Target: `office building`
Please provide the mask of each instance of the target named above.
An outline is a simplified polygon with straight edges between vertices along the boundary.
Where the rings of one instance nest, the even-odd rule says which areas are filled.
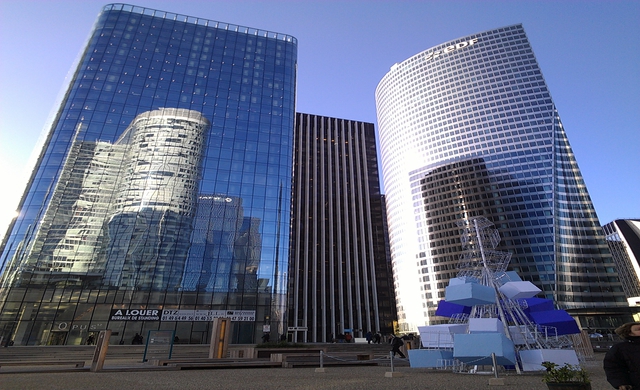
[[[607,242],[611,251],[615,265],[621,280],[623,289],[627,297],[627,300],[630,306],[640,306],[640,220],[636,219],[617,219],[603,226]]]
[[[293,340],[303,342],[328,342],[348,333],[353,337],[365,337],[367,332],[392,333],[395,319],[395,305],[390,275],[390,265],[386,247],[386,230],[379,181],[374,125],[370,123],[306,114],[297,113],[295,132],[292,241],[291,250],[289,300],[289,323]]]
[[[386,196],[391,252],[399,322],[402,330],[410,331],[421,325],[439,322],[433,315],[438,302],[443,299],[448,280],[457,275],[457,267],[462,249],[457,221],[483,215],[493,223],[503,238],[497,250],[513,253],[509,268],[542,289],[541,297],[553,299],[558,307],[578,316],[593,315],[609,329],[613,314],[605,311],[625,305],[626,300],[599,222],[559,116],[522,25],[513,25],[460,38],[430,48],[392,66],[377,86],[376,97],[383,177]]]
[[[111,328],[113,343],[129,343],[136,332],[146,336],[148,330],[174,330],[180,342],[201,343],[209,342],[211,320],[221,316],[232,317],[231,343],[250,343],[259,340],[265,325],[280,333],[286,332],[286,273],[288,268],[297,41],[293,36],[122,4],[104,6],[73,73],[19,206],[19,216],[14,220],[0,248],[0,336],[19,345],[81,344],[92,333]],[[144,318],[126,313],[146,313]]]

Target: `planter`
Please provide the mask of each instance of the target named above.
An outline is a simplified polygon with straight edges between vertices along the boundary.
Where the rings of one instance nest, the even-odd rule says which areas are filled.
[[[547,386],[549,390],[591,390],[592,388],[590,383],[574,382],[546,382]]]

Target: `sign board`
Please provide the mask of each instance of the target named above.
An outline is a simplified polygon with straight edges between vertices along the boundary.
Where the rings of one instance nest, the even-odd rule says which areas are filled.
[[[110,321],[160,321],[160,309],[112,309],[110,313]]]
[[[425,58],[426,61],[437,58],[441,55],[449,53],[466,47],[471,46],[478,42],[478,38],[474,38],[468,41],[464,41],[451,46],[449,46],[439,51],[433,51],[427,54]]]
[[[208,322],[212,321],[216,318],[229,318],[233,321],[255,321],[255,310],[190,310],[168,309],[150,308],[152,309],[112,309],[110,313],[110,321],[171,321]]]
[[[255,321],[255,310],[183,310],[163,309],[161,317],[161,321],[176,321],[207,322],[212,321],[217,318],[228,318],[232,321]]]
[[[148,333],[147,341],[144,354],[143,361],[165,359],[171,359],[172,350],[175,334],[175,330],[150,330]]]

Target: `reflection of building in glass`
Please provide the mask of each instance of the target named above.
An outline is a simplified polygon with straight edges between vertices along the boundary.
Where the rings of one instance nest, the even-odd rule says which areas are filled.
[[[23,286],[30,285],[62,284],[93,285],[101,283],[105,265],[103,252],[105,247],[105,241],[103,227],[110,209],[113,195],[119,179],[123,156],[123,149],[105,142],[85,142],[76,140],[72,146],[49,205],[34,239],[30,242],[21,243],[21,250],[16,252],[13,264],[16,268],[11,270],[15,275],[14,284]]]
[[[616,268],[621,280],[624,291],[630,306],[640,306],[640,220],[636,219],[631,219],[625,220],[615,220],[603,226],[607,241],[613,257]]]
[[[468,219],[480,216],[491,218],[491,210],[488,206],[492,201],[490,186],[489,173],[482,158],[477,158],[443,165],[431,170],[417,170],[411,173],[412,193],[416,195],[415,207],[422,208],[422,213],[416,213],[416,222],[422,225],[420,240],[430,242],[430,257],[425,250],[417,255],[417,259],[421,276],[421,290],[427,299],[443,299],[447,280],[457,275],[460,256],[463,252],[459,237],[460,229],[456,224],[461,213]],[[431,274],[436,274],[435,279]]]
[[[386,245],[386,227],[384,223],[383,203],[379,185],[374,124],[298,113],[296,119],[295,168],[293,212],[292,257],[289,268],[289,326],[298,329],[293,336],[296,341],[325,342],[348,329],[355,337],[363,337],[367,331],[389,333],[393,332],[393,322],[396,318]]]
[[[0,336],[19,345],[80,344],[91,332],[107,329],[114,330],[112,343],[129,342],[133,334],[159,329],[175,329],[181,342],[207,343],[211,334],[208,321],[141,321],[111,318],[114,309],[241,310],[255,311],[255,320],[233,322],[230,330],[234,344],[258,341],[267,322],[276,333],[284,331],[286,310],[282,306],[289,253],[289,237],[297,41],[292,36],[121,4],[110,4],[100,13],[59,108],[20,204],[20,215],[14,220],[0,247]],[[223,214],[205,200],[211,194],[222,194],[240,208],[225,210]]]
[[[106,270],[105,281],[108,285],[132,289],[149,289],[158,290],[175,289],[179,287],[188,250],[195,208],[198,180],[206,133],[209,128],[209,121],[198,112],[181,109],[162,109],[138,115],[116,143],[116,147],[126,147],[120,182],[114,200],[107,224],[108,244],[106,248]]]
[[[245,218],[241,199],[223,196],[207,195],[201,195],[198,200],[191,245],[181,288],[186,291],[196,291],[200,290],[216,292],[241,291],[257,291],[257,270],[261,253],[261,242],[259,230],[260,221],[253,218]]]
[[[205,135],[210,122],[193,110],[162,109],[139,115],[116,143],[75,141],[73,145],[37,234],[19,271],[21,284],[74,283],[102,282],[115,287],[165,289],[176,288],[188,248],[194,209],[196,188]]]
[[[461,250],[455,222],[478,215],[489,217],[504,238],[501,250],[512,251],[511,268],[543,290],[544,295],[579,317],[588,311],[601,313],[624,304],[625,299],[596,215],[561,122],[522,26],[515,25],[460,38],[434,47],[392,66],[377,87],[376,98],[393,270],[400,328],[407,331],[436,320],[432,315],[448,279],[455,273],[456,257]]]

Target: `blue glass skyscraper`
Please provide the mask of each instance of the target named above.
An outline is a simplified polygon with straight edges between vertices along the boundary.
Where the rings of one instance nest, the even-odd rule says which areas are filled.
[[[209,321],[221,311],[242,310],[250,315],[234,322],[232,342],[253,342],[267,324],[275,331],[284,332],[285,299],[289,236],[297,40],[287,35],[127,5],[111,3],[102,10],[76,67],[20,204],[20,214],[9,229],[0,250],[0,334],[17,345],[78,344],[92,332],[111,328],[116,342],[148,330],[174,329],[180,340],[207,341]],[[111,316],[118,309],[170,310],[181,315],[149,321],[121,321]]]

